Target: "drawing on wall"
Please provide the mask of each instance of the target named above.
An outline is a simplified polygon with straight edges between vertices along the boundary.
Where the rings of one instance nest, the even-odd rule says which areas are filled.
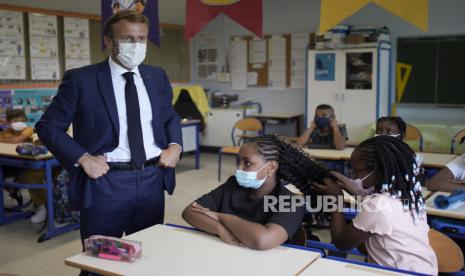
[[[316,54],[315,61],[315,80],[318,81],[334,81],[335,79],[335,54]]]
[[[373,54],[370,52],[361,52],[357,53],[347,53],[346,58],[346,89],[372,90],[372,86]]]

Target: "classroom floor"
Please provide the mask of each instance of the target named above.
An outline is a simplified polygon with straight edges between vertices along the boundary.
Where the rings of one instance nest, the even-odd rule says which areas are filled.
[[[29,220],[22,220],[0,227],[0,274],[5,273],[20,275],[34,275],[39,276],[44,275],[77,275],[79,271],[64,264],[64,259],[80,252],[81,248],[78,230],[64,234],[42,243],[36,243],[40,234],[35,233],[40,229],[40,225],[32,225]],[[217,155],[212,153],[201,153],[201,170],[195,170],[193,155],[184,155],[183,159],[178,163],[177,171],[177,185],[174,195],[166,197],[165,218],[165,223],[188,225],[181,219],[181,212],[190,202],[219,185],[217,181]],[[222,180],[225,181],[229,175],[233,174],[235,169],[235,157],[225,156],[223,160]],[[329,241],[329,234],[327,230],[318,230],[316,234],[325,241]],[[23,192],[23,196],[27,196],[27,192]]]

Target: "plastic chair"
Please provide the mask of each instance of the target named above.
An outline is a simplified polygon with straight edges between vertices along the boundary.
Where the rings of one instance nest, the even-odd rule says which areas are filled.
[[[459,246],[455,242],[445,235],[431,228],[428,234],[430,245],[433,249],[437,257],[438,263],[438,271],[441,273],[448,273],[457,272],[461,270],[464,266],[464,257],[462,252]]]
[[[451,145],[450,152],[451,154],[455,154],[455,145],[458,143],[462,144],[465,141],[463,141],[465,138],[465,129],[462,129],[454,135],[451,141]]]
[[[263,126],[259,119],[253,118],[244,118],[235,123],[232,129],[231,136],[233,147],[224,147],[220,148],[218,155],[218,181],[222,180],[221,179],[221,167],[222,155],[236,155],[236,162],[238,162],[237,158],[240,148],[241,143],[242,143],[248,139],[258,136],[263,134]],[[236,131],[242,131],[244,135],[238,135],[239,139],[236,143]],[[246,134],[246,132],[255,132],[257,135]]]
[[[419,151],[423,151],[423,137],[420,131],[417,127],[414,126],[409,124],[406,124],[406,133],[404,139],[406,141],[412,141],[418,140],[419,146]]]

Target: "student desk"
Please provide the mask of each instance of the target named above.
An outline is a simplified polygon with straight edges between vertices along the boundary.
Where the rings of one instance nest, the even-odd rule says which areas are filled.
[[[319,159],[331,161],[349,161],[354,148],[350,147],[347,147],[342,150],[328,149],[316,149],[304,148],[304,151],[314,158]],[[422,156],[423,160],[423,167],[428,168],[440,169],[446,164],[454,159],[458,155],[451,154],[433,153],[421,152],[417,152],[417,154]]]
[[[337,260],[330,258],[320,258],[315,261],[299,275],[303,276],[318,275],[331,275],[358,276],[381,275],[417,275],[415,274],[406,272],[391,268],[382,268],[376,265],[370,264],[369,263],[361,264],[357,262],[352,262],[349,260]]]
[[[142,257],[133,263],[116,262],[86,255],[82,253],[66,259],[65,264],[76,268],[107,275],[295,275],[301,272],[316,259],[322,256],[318,252],[311,250],[305,250],[282,246],[266,251],[258,251],[226,244],[217,237],[201,232],[189,229],[164,225],[157,225],[127,236],[127,239],[141,241],[143,250]]]
[[[33,169],[45,169],[46,184],[21,184],[8,182],[4,181],[3,173],[0,169],[0,190],[3,190],[3,186],[14,187],[24,189],[47,189],[47,232],[38,238],[38,242],[42,242],[60,234],[79,228],[79,223],[64,225],[66,226],[56,227],[54,221],[53,185],[52,168],[59,164],[53,156],[49,153],[45,155],[41,155],[36,157],[20,155],[16,153],[17,144],[12,144],[0,143],[0,167],[5,166],[9,166],[18,168]],[[32,216],[32,212],[22,211],[17,210],[10,215],[5,214],[3,199],[3,195],[0,198],[0,225],[9,223]]]
[[[182,120],[181,122],[183,142],[183,152],[195,152],[195,166],[198,170],[200,166],[200,140],[199,136],[200,130],[200,126],[201,120]]]
[[[248,117],[253,117],[258,119],[262,121],[264,126],[264,133],[265,131],[267,122],[273,120],[281,122],[288,122],[286,121],[294,122],[295,126],[296,134],[296,136],[299,136],[301,132],[301,119],[304,115],[300,113],[278,113],[274,112],[272,113],[259,113],[248,115]]]
[[[437,209],[434,204],[434,199],[439,195],[450,195],[450,193],[442,192],[434,192],[426,201],[426,206],[427,214],[430,215],[441,217],[461,220],[465,220],[465,203],[463,203],[459,204],[456,208],[443,210]]]

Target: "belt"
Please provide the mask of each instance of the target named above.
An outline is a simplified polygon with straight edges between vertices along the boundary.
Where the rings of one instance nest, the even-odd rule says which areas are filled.
[[[153,158],[144,162],[141,168],[137,168],[133,163],[129,162],[108,162],[108,164],[110,168],[110,170],[115,170],[119,171],[126,170],[130,171],[133,170],[138,170],[138,169],[142,170],[146,167],[147,167],[158,164],[159,157],[160,156]]]

